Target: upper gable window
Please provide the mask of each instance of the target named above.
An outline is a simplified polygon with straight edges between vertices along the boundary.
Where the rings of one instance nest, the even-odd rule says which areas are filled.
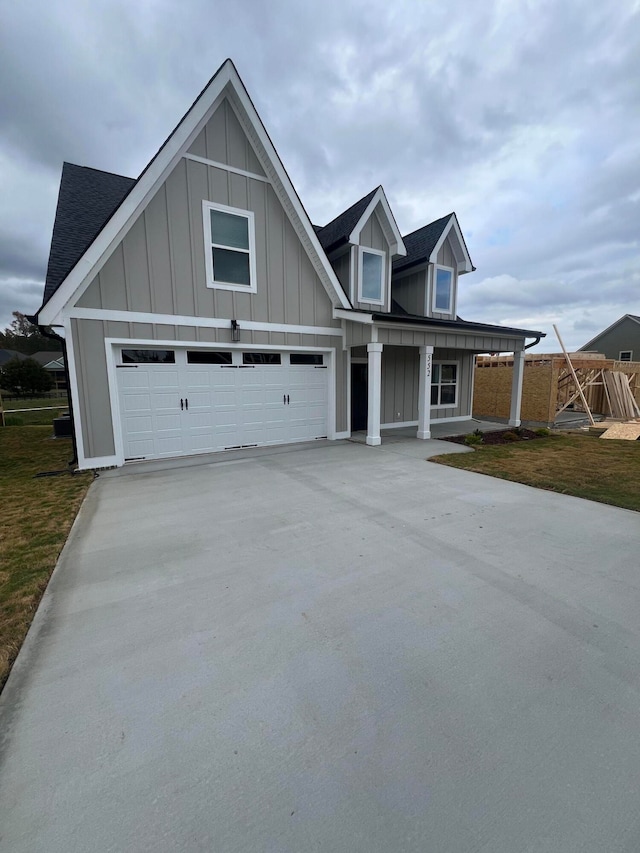
[[[619,356],[619,360],[622,361],[626,361],[630,362],[632,361],[632,357],[633,351],[620,351]]]
[[[203,216],[207,283],[208,287],[256,293],[254,216],[252,212],[203,201]]]
[[[361,248],[360,253],[358,301],[384,305],[384,293],[385,253],[374,249]]]
[[[452,268],[436,265],[434,275],[433,302],[433,310],[437,312],[448,313],[452,313],[453,301],[453,293],[454,271]]]

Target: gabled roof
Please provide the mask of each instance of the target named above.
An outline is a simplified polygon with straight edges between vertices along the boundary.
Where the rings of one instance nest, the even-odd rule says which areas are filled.
[[[96,237],[135,184],[135,180],[127,177],[65,162],[63,166],[44,290],[43,306],[48,301]]]
[[[5,349],[0,349],[0,366],[1,366],[12,360],[16,359],[20,361],[28,358],[29,357],[19,352],[11,350]]]
[[[250,135],[257,154],[271,182],[273,189],[287,210],[294,228],[297,232],[326,291],[334,303],[348,309],[349,302],[322,248],[307,214],[231,60],[227,59],[214,75],[191,107],[114,210],[66,275],[58,269],[57,289],[51,287],[38,313],[38,321],[44,325],[60,324],[63,308],[79,296],[101,268],[202,129],[224,98],[228,99],[242,124]]]
[[[382,186],[379,186],[342,213],[323,228],[314,227],[324,249],[328,253],[346,243],[359,244],[361,232],[375,210],[379,205],[381,209],[380,225],[388,242],[392,256],[406,255],[406,248]]]
[[[53,361],[63,358],[63,353],[59,350],[55,351],[40,351],[30,356],[34,360],[43,366],[44,366]]]
[[[319,228],[315,225],[321,245],[325,251],[329,252],[343,244],[347,243],[352,232],[379,188],[375,187],[372,191],[341,213],[326,225]]]
[[[640,316],[629,314],[625,314],[598,334],[579,349],[579,351],[583,351],[587,350],[597,341],[603,336],[627,319],[639,324],[640,326]]]
[[[466,271],[471,271],[473,267],[463,236],[458,224],[455,211],[444,216],[402,237],[407,251],[407,255],[393,263],[393,272],[399,272],[427,262],[434,262],[441,244],[449,231],[453,229],[457,235],[465,260]]]

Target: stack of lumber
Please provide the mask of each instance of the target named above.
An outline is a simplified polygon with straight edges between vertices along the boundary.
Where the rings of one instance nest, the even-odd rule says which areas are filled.
[[[623,420],[631,420],[640,416],[640,409],[633,396],[627,376],[623,372],[604,370],[603,376],[612,416]]]

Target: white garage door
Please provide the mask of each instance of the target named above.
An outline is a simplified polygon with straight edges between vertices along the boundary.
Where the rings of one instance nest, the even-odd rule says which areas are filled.
[[[171,349],[123,349],[119,351],[117,370],[125,460],[160,458],[217,451],[242,447],[272,445],[327,437],[328,391],[327,355],[319,353],[284,353],[277,352]]]

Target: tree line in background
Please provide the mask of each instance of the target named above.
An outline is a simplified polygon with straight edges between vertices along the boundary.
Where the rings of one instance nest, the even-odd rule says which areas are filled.
[[[28,358],[24,359],[12,358],[0,368],[0,388],[7,394],[21,396],[33,396],[46,393],[52,388],[53,382],[49,372],[35,360]],[[0,335],[0,349],[13,351],[28,356],[41,351],[62,352],[62,345],[60,341],[48,338],[41,334],[37,326],[30,323],[24,314],[13,311],[14,320]]]
[[[38,327],[30,323],[24,314],[14,310],[13,315],[14,319],[9,326],[0,333],[0,349],[12,350],[25,355],[32,355],[37,352],[46,351],[62,352],[62,345],[60,341],[46,337],[40,333]]]

